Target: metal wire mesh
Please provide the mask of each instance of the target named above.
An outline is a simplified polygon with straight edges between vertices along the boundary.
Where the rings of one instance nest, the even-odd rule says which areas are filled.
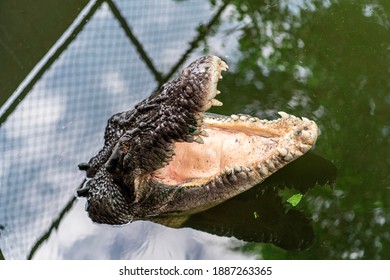
[[[88,160],[102,145],[104,128],[108,117],[116,112],[130,108],[138,101],[145,97],[162,82],[169,78],[182,63],[200,54],[197,43],[202,37],[196,28],[201,24],[207,24],[226,7],[223,3],[213,8],[208,2],[192,0],[175,2],[169,0],[155,1],[92,1],[82,12],[75,22],[59,41],[41,67],[26,78],[26,86],[15,93],[14,102],[1,110],[0,145],[0,246],[5,258],[23,259],[28,257],[33,247],[51,226],[72,196],[85,175],[77,170],[77,163]]]

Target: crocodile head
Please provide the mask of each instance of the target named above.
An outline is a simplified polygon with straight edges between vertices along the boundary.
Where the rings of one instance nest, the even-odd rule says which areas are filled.
[[[309,150],[315,142],[318,130],[315,123],[305,118],[298,118],[280,111],[280,118],[273,120],[262,120],[256,117],[240,114],[228,116],[205,113],[210,107],[223,105],[215,98],[218,93],[217,85],[223,71],[228,69],[228,65],[216,56],[200,57],[181,72],[180,76],[167,84],[137,105],[131,110],[113,115],[108,121],[103,149],[87,163],[79,166],[86,171],[89,178],[83,188],[78,191],[79,196],[84,196],[88,199],[86,208],[92,220],[99,223],[122,224],[139,219],[146,219],[163,215],[175,215],[195,213],[212,207],[252,187]]]

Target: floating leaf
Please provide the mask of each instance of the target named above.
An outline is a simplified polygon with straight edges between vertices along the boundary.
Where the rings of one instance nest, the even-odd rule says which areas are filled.
[[[300,193],[299,193],[292,195],[288,200],[287,198],[287,202],[291,204],[294,207],[298,205],[301,200],[303,195]]]

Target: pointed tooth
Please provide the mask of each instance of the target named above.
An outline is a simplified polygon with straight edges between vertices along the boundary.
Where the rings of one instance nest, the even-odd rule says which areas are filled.
[[[234,114],[232,114],[231,117],[234,121],[237,121],[239,118],[239,116]]]
[[[289,154],[287,155],[283,158],[286,162],[289,162],[293,160],[293,156],[291,154]]]
[[[276,156],[274,154],[273,159],[274,161],[273,162],[276,170],[280,169],[282,166],[280,159]]]
[[[229,174],[228,177],[229,182],[234,183],[238,182],[237,181],[237,178],[236,173],[235,175],[233,171],[232,173]]]
[[[298,150],[291,151],[291,154],[296,158],[297,158],[303,155],[303,154],[300,150],[296,149]]]
[[[249,119],[249,121],[254,122],[258,121],[255,119],[257,118],[252,117]]]
[[[300,149],[303,153],[308,151],[311,147],[312,146],[302,143],[300,143],[299,147]]]
[[[265,165],[259,164],[258,167],[258,169],[261,175],[264,177],[268,175],[268,170],[263,166]]]
[[[207,131],[205,130],[203,130],[198,134],[205,137],[208,137],[209,135]]]
[[[239,172],[243,171],[242,170],[241,166],[235,166],[234,169],[234,171]]]
[[[202,138],[200,137],[196,137],[196,139],[195,137],[193,141],[200,144],[204,144],[204,142]]]
[[[217,95],[221,94],[221,91],[219,90],[217,90]]]
[[[216,99],[212,99],[211,102],[212,106],[222,106],[223,104],[223,103]]]
[[[223,77],[220,73],[219,79],[223,79]]]
[[[310,139],[311,137],[311,133],[310,132],[306,130],[302,130],[301,135],[306,139]]]
[[[190,143],[194,141],[194,137],[190,135],[185,136],[183,138],[185,139],[182,139],[186,142]],[[178,142],[181,142],[179,139]]]
[[[237,172],[236,175],[240,180],[245,180],[246,179],[248,175],[247,176],[247,172]]]
[[[227,174],[231,174],[232,172],[231,168],[227,167],[225,169],[225,173]]]
[[[231,184],[228,179],[227,176],[229,175],[225,174],[226,175],[222,176],[222,180],[224,184],[224,186],[228,186],[231,185]]]
[[[240,118],[240,120],[245,121],[249,118],[248,117],[244,115],[242,115],[238,118]]]
[[[281,119],[285,119],[289,118],[289,114],[285,113],[287,112],[285,112],[281,111],[277,113],[283,118]]]
[[[197,122],[199,122],[203,121],[203,118],[201,114],[198,114],[194,116]]]
[[[221,61],[220,66],[221,70],[224,70],[225,71],[229,69],[229,66],[223,61]]]
[[[288,149],[286,148],[278,148],[277,151],[278,151],[280,156],[283,157],[285,157],[288,153]]]
[[[267,161],[266,159],[266,163],[267,165],[269,170],[271,171],[275,170],[275,166],[273,162],[272,161],[268,159]]]
[[[238,182],[238,179],[236,175],[232,173],[232,174],[229,175],[228,178],[229,183],[234,185],[235,184]]]

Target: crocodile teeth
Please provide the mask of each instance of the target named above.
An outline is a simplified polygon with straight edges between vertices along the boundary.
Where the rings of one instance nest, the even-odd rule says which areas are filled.
[[[227,174],[231,174],[232,173],[232,169],[228,167],[225,168],[225,173]]]
[[[299,147],[300,149],[303,153],[308,151],[311,147],[311,146],[306,144],[300,143]]]
[[[231,117],[234,121],[237,121],[239,118],[239,116],[234,114],[232,114]]]
[[[234,169],[234,171],[239,172],[243,171],[242,170],[242,167],[240,166],[235,166]]]
[[[277,113],[283,118],[281,119],[285,119],[289,118],[290,115],[285,112],[281,111]]]
[[[290,152],[295,156],[293,157],[297,158],[303,155],[303,153],[301,151],[297,150]]]
[[[186,135],[188,136],[184,136],[183,139],[185,142],[189,142],[190,143],[194,141],[194,137],[190,135]],[[181,139],[179,139],[178,141],[179,143]]]
[[[267,164],[269,170],[271,170],[271,171],[276,169],[274,163],[270,160],[268,160],[270,159],[266,160],[266,164]]]
[[[302,133],[302,137],[303,137],[308,140],[311,138],[311,133],[305,130],[304,130],[300,133]]]
[[[261,175],[263,176],[267,176],[268,174],[268,170],[261,164],[259,164],[258,167],[258,169]]]
[[[204,144],[204,142],[202,138],[200,137],[196,137],[196,139],[195,137],[193,141],[200,144]]]
[[[288,149],[286,148],[278,148],[277,151],[278,151],[280,156],[283,157],[285,157],[288,153]]]
[[[212,99],[211,102],[212,106],[222,106],[223,104],[223,103],[216,99]]]
[[[217,90],[216,93],[217,95],[221,94],[221,91]]]
[[[238,180],[237,176],[232,172],[232,173],[228,175],[228,178],[229,182],[234,183],[236,183]]]
[[[290,162],[293,158],[294,157],[290,154],[286,155],[283,159],[287,162]]]
[[[225,71],[229,69],[229,66],[223,61],[221,61],[221,67],[220,65],[221,70]]]
[[[208,137],[209,135],[207,131],[205,130],[203,130],[198,134],[205,137]]]

